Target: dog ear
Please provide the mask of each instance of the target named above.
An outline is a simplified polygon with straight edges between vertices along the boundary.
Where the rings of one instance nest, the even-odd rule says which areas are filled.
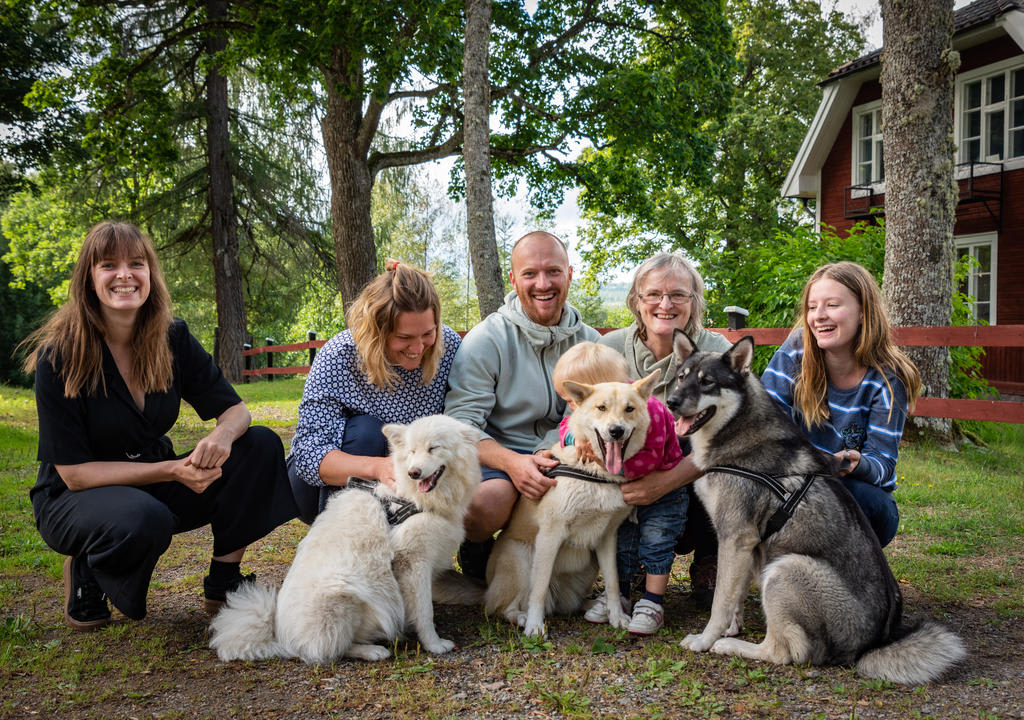
[[[581,404],[584,400],[592,394],[594,390],[594,386],[569,380],[565,380],[563,384],[565,391],[577,405]]]
[[[382,432],[387,439],[391,448],[394,448],[400,445],[404,438],[406,426],[398,423],[393,423],[382,426]]]
[[[750,372],[752,365],[754,349],[754,344],[753,337],[748,335],[742,338],[737,342],[727,351],[722,356],[723,360],[729,364],[734,371],[744,375]]]
[[[659,379],[661,372],[660,370],[655,370],[644,378],[634,383],[634,387],[641,395],[645,400],[650,398],[653,392],[658,379]]]
[[[677,363],[682,364],[692,353],[696,351],[696,345],[690,337],[682,330],[676,329],[673,335],[673,347]]]

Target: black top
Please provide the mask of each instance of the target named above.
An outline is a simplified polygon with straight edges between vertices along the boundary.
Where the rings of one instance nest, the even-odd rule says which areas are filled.
[[[177,420],[181,399],[189,403],[204,421],[216,417],[242,400],[202,346],[190,333],[184,320],[176,319],[169,329],[169,339],[173,360],[173,380],[167,392],[146,393],[144,412],[138,409],[107,346],[103,345],[103,370],[106,386],[106,394],[101,386],[95,394],[71,399],[64,396],[64,382],[60,375],[61,361],[42,351],[36,366],[35,389],[39,428],[38,460],[41,464],[32,494],[45,490],[53,496],[68,489],[53,465],[70,465],[93,461],[121,461],[156,462],[175,458],[172,444],[166,434]]]

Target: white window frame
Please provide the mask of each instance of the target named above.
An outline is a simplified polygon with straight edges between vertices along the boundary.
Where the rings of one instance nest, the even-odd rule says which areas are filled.
[[[966,103],[966,89],[968,84],[981,81],[981,96],[980,145],[977,162],[1002,162],[1004,170],[1024,167],[1024,154],[1012,158],[1007,156],[1012,149],[1011,130],[1024,131],[1024,125],[1012,126],[1012,89],[1013,71],[1024,70],[1024,58],[1019,56],[975,69],[957,76],[955,89],[954,112],[954,135],[957,144],[956,163],[969,163],[967,148],[964,144],[964,115]],[[987,154],[989,139],[988,115],[1001,109],[1003,113],[1003,156],[1000,160]],[[987,78],[1001,74],[1005,77],[1003,102],[989,103]],[[1024,86],[1017,89],[1017,99],[1024,97]],[[958,173],[957,178],[962,177],[963,173]]]
[[[851,185],[860,185],[869,184],[876,187],[884,187],[884,159],[882,145],[881,110],[883,104],[879,101],[863,104],[852,109]],[[873,117],[873,132],[871,136],[873,150],[871,160],[866,160],[861,157],[861,142],[864,138],[861,135],[862,118],[870,113]],[[870,178],[866,181],[861,181],[861,166],[870,162]]]
[[[988,232],[954,237],[955,250],[958,256],[960,250],[967,249],[974,257],[977,248],[987,246],[990,250],[991,265],[989,287],[990,291],[988,316],[982,319],[987,320],[990,325],[996,325],[997,312],[996,301],[997,296],[998,236],[996,232]],[[973,271],[967,279],[967,292],[972,297],[977,298],[977,276]],[[977,319],[977,308],[975,304],[974,314]]]

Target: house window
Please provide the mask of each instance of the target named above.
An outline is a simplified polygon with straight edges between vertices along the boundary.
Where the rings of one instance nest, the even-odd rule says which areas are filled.
[[[867,184],[884,181],[883,150],[881,120],[881,109],[880,104],[854,113],[854,176],[857,184]]]
[[[959,260],[968,255],[974,259],[967,277],[961,281],[960,291],[973,298],[974,314],[979,323],[984,321],[991,325],[996,324],[996,305],[995,301],[996,279],[996,236],[993,232],[981,235],[966,236],[955,238],[956,253]]]
[[[961,87],[960,158],[962,162],[998,162],[1011,158],[1024,157],[1024,67],[1005,70],[963,83]]]

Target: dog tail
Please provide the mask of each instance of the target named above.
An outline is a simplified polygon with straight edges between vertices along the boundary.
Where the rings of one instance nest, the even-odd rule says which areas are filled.
[[[236,590],[227,594],[226,604],[213,619],[210,626],[210,646],[222,661],[241,660],[255,660],[287,656],[275,638],[275,618],[278,588],[256,583],[244,583]]]
[[[926,621],[900,630],[899,635],[893,642],[865,653],[856,663],[857,672],[867,677],[878,678],[905,685],[917,685],[936,679],[967,656],[967,651],[960,637],[940,625]]]
[[[453,569],[448,569],[437,575],[433,582],[433,599],[436,603],[455,605],[481,605],[484,600],[486,585]]]

